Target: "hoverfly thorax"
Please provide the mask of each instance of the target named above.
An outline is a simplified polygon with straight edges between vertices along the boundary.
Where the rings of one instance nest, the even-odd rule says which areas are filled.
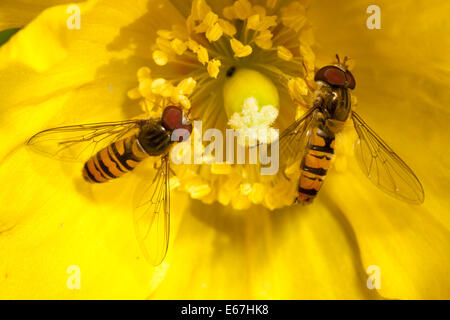
[[[169,106],[164,109],[161,119],[156,123],[148,122],[146,126],[143,127],[139,134],[138,139],[144,150],[150,155],[160,155],[166,152],[174,142],[178,142],[187,140],[192,130],[192,125],[188,119],[186,118],[181,109],[175,106]],[[175,135],[172,133],[177,130],[176,140],[174,140]]]

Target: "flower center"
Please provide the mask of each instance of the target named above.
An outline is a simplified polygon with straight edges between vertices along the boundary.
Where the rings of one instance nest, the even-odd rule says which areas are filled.
[[[314,43],[311,25],[306,17],[306,8],[298,1],[282,7],[281,1],[268,0],[265,6],[255,5],[248,0],[237,0],[230,6],[222,8],[221,12],[214,12],[205,0],[194,0],[185,25],[175,25],[169,30],[159,30],[152,51],[154,65],[151,72],[146,66],[138,71],[139,86],[129,92],[130,98],[139,99],[144,111],[150,116],[160,115],[163,108],[170,104],[180,105],[191,113],[191,117],[202,120],[203,129],[216,128],[224,132],[228,128],[237,129],[255,139],[249,143],[270,142],[275,136],[275,128],[283,129],[311,103],[313,98],[315,57],[311,47]],[[295,180],[288,186],[274,186],[269,180],[259,177],[256,166],[219,163],[203,164],[173,166],[179,181],[179,187],[204,202],[218,201],[224,205],[230,204],[237,209],[247,208],[252,204],[262,204],[271,209],[292,203],[293,197],[285,195],[295,190]]]

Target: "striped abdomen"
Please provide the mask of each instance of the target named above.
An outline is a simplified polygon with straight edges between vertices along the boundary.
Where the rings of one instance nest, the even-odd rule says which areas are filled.
[[[83,176],[88,182],[95,183],[102,183],[121,176],[126,173],[132,170],[143,160],[149,156],[144,150],[140,144],[136,135],[134,135],[115,142],[100,151],[86,162],[83,169]]]
[[[301,170],[298,187],[298,196],[297,201],[306,204],[311,203],[319,191],[326,175],[332,158],[334,154],[334,142],[335,138],[333,133],[322,124],[320,124],[314,128],[310,136],[304,157],[303,157],[300,168]]]

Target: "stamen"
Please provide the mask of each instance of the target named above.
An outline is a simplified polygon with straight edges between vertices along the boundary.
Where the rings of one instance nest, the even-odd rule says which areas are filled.
[[[171,41],[171,48],[179,55],[183,55],[186,50],[187,50],[187,46],[184,42],[179,39],[175,38],[175,39]]]
[[[277,49],[277,54],[279,58],[283,60],[288,61],[292,60],[293,56],[292,52],[287,49],[286,47],[282,46],[278,46]]]
[[[217,78],[218,74],[220,70],[221,62],[220,60],[213,59],[208,62],[208,66],[207,68],[209,75],[213,78]]]
[[[234,38],[230,40],[230,44],[233,51],[235,55],[235,57],[239,57],[240,58],[245,57],[251,54],[252,52],[253,51],[251,46],[249,45],[244,45],[238,40]]]
[[[166,65],[168,61],[168,57],[166,53],[160,50],[155,50],[153,53],[153,59],[156,64],[160,66],[162,66]]]
[[[281,14],[281,20],[284,25],[292,29],[296,32],[300,31],[303,27],[307,21],[306,16],[305,7],[298,2],[292,2],[289,6],[285,7],[280,10]]]
[[[235,14],[236,17],[241,20],[245,20],[250,16],[253,14],[251,2],[247,0],[238,0],[236,1],[235,1],[232,7],[233,7]]]
[[[302,102],[304,102],[304,98],[309,94],[309,90],[307,85],[304,79],[299,77],[295,77],[297,78],[293,78],[288,81],[288,88],[290,96],[293,101]]]

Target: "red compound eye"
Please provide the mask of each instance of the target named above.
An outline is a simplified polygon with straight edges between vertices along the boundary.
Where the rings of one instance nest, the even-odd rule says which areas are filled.
[[[317,72],[315,76],[315,81],[322,81],[332,86],[343,87],[346,85],[347,81],[346,73],[341,69],[335,66],[326,66],[317,71]]]
[[[351,89],[354,89],[356,85],[356,83],[354,77],[350,71],[346,71],[347,83],[347,87]]]
[[[166,129],[170,130],[174,130],[178,128],[182,127],[183,114],[181,110],[178,108],[174,106],[169,106],[164,109],[162,117],[162,123]]]

